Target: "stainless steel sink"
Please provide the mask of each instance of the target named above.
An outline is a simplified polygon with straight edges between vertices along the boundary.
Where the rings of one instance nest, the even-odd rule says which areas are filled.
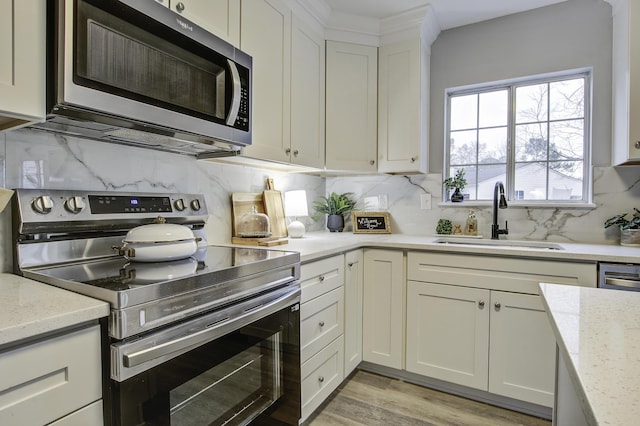
[[[472,239],[449,237],[441,237],[434,240],[435,243],[442,244],[481,247],[506,247],[524,249],[560,250],[565,250],[560,244],[540,241],[506,240],[480,239]]]

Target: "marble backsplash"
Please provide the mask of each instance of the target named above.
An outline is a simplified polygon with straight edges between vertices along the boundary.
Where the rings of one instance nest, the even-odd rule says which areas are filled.
[[[634,207],[640,208],[640,168],[633,166],[621,167],[596,167],[593,173],[593,208],[533,208],[514,206],[499,211],[499,221],[502,228],[507,220],[510,234],[505,238],[514,239],[543,240],[563,242],[618,244],[620,235],[617,229],[604,229],[603,224],[606,219],[617,214],[633,211]],[[474,210],[477,216],[479,233],[490,237],[492,217],[492,207],[490,202],[482,205],[468,203],[442,204],[442,176],[438,174],[404,176],[392,175],[328,178],[326,184],[327,192],[352,192],[361,205],[366,197],[386,198],[392,222],[392,232],[416,235],[434,235],[438,218],[448,218],[455,224],[461,224],[463,229],[469,210]],[[431,194],[432,210],[420,210],[420,196],[427,193]]]
[[[306,189],[310,211],[312,202],[328,192],[353,192],[360,208],[364,207],[364,199],[370,197],[385,199],[392,219],[392,233],[432,236],[438,219],[444,217],[463,225],[470,208],[476,212],[480,234],[488,235],[491,222],[491,205],[462,205],[455,207],[440,204],[442,190],[440,174],[416,175],[376,175],[321,178],[317,176],[273,171],[259,168],[196,160],[191,157],[23,129],[0,134],[0,186],[7,188],[32,188],[105,190],[151,192],[178,191],[204,194],[211,215],[206,227],[208,242],[216,244],[230,243],[232,225],[230,195],[234,192],[261,192],[267,177],[273,177],[278,190]],[[602,225],[605,219],[619,213],[632,211],[633,207],[640,207],[640,169],[636,167],[599,167],[594,170],[594,208],[538,208],[512,207],[500,211],[500,223],[509,222],[509,238],[574,242],[617,244],[619,237],[615,229],[605,230]],[[5,271],[11,268],[10,214],[7,210],[0,215],[0,231],[2,235],[2,264]],[[315,221],[308,217],[301,219],[310,231],[324,230],[324,218]],[[420,210],[420,195],[431,193],[432,209]]]

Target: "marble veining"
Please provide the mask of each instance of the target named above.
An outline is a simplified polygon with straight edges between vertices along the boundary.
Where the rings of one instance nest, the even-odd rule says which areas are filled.
[[[580,287],[554,284],[540,284],[542,294],[561,353],[567,362],[567,366],[578,395],[585,405],[583,409],[591,424],[612,425],[635,425],[640,417],[640,293],[636,292]]]

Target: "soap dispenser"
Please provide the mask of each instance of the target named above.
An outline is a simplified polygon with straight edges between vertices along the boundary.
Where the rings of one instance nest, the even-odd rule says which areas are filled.
[[[468,217],[466,223],[465,230],[465,234],[468,235],[477,235],[477,220],[474,212],[473,211],[469,211]]]

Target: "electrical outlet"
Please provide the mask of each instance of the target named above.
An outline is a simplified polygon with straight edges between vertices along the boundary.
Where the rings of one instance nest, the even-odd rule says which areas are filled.
[[[429,210],[432,208],[431,205],[431,195],[430,193],[420,194],[420,208],[425,210]]]
[[[382,210],[387,210],[388,208],[388,198],[386,194],[384,194],[378,196],[379,204],[379,209]]]

